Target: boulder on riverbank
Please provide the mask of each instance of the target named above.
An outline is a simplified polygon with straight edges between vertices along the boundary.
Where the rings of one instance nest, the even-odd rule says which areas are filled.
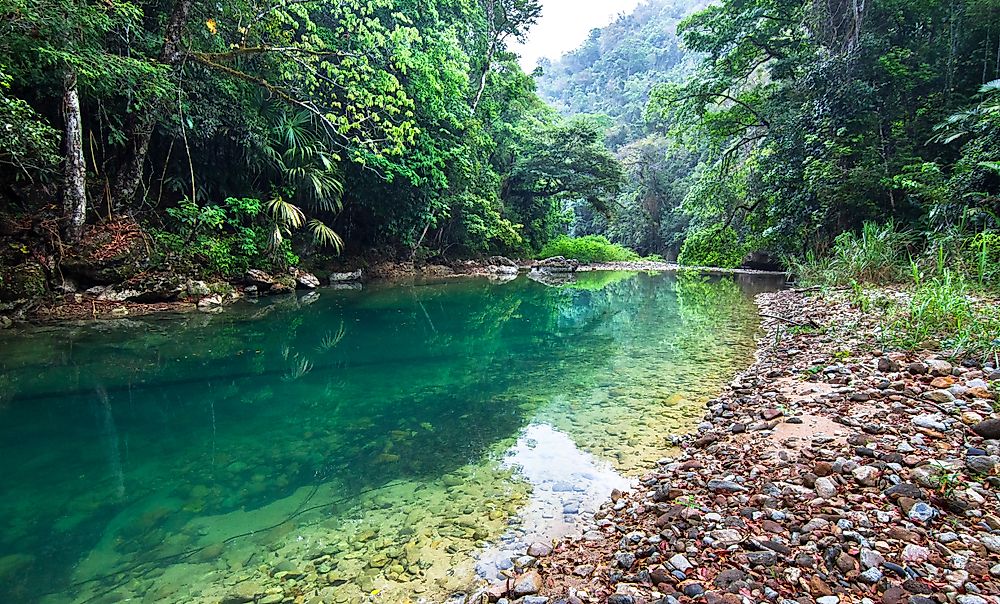
[[[551,273],[569,273],[576,272],[582,264],[578,261],[573,259],[567,259],[561,256],[554,256],[537,262],[533,265],[533,269],[539,271],[543,271]]]
[[[496,275],[512,275],[516,276],[519,272],[519,265],[509,258],[502,256],[494,256],[487,258],[485,264],[489,273]]]
[[[139,225],[132,221],[123,219],[115,222],[88,226],[79,244],[72,247],[70,254],[62,258],[60,268],[63,274],[88,284],[109,285],[122,283],[137,275],[149,265],[151,248],[145,234]]]
[[[329,280],[330,284],[342,284],[360,282],[363,276],[363,270],[361,269],[349,272],[334,272],[329,275]]]
[[[274,276],[267,272],[259,269],[249,269],[244,276],[244,283],[249,286],[255,288],[257,293],[263,295],[281,295],[293,293],[296,288],[296,282],[295,278],[289,275],[281,276]]]
[[[187,281],[172,273],[144,273],[135,276],[123,282],[103,288],[97,296],[97,300],[116,302],[158,303],[176,301],[187,295]]]

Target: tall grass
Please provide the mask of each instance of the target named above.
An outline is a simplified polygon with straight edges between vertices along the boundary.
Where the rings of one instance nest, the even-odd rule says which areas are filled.
[[[810,252],[804,261],[790,261],[790,268],[803,283],[812,284],[843,286],[855,283],[872,283],[883,284],[904,282],[908,278],[910,261],[910,250],[916,239],[912,232],[898,229],[894,222],[890,221],[882,225],[871,222],[864,223],[861,233],[846,232],[836,237],[830,255],[825,257],[819,257]]]
[[[920,247],[914,234],[890,222],[883,225],[865,222],[860,234],[844,233],[836,238],[830,254],[824,257],[810,255],[803,261],[789,263],[801,283],[828,286],[850,286],[851,299],[864,313],[873,309],[875,300],[866,291],[866,285],[907,285],[905,301],[882,299],[886,315],[882,326],[886,344],[905,349],[935,348],[959,357],[969,356],[996,360],[1000,349],[1000,311],[995,303],[1000,272],[1000,235],[993,231],[984,231],[977,235],[963,234],[962,230],[937,233]]]
[[[931,277],[924,276],[914,262],[911,268],[913,287],[909,302],[890,310],[886,331],[892,344],[905,349],[938,348],[949,352],[954,356],[967,356],[995,360],[1000,350],[1000,313],[989,301],[978,296],[976,284],[960,273],[939,263]]]

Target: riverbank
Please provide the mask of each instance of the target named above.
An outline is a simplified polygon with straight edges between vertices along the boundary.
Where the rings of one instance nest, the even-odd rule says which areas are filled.
[[[682,439],[682,453],[659,462],[632,493],[614,493],[582,536],[558,543],[550,554],[524,559],[529,566],[506,582],[472,598],[473,602],[512,600],[527,604],[588,602],[613,604],[782,602],[921,604],[945,603],[979,604],[1000,602],[1000,512],[997,500],[1000,423],[996,413],[997,366],[955,365],[928,352],[881,354],[879,310],[859,311],[842,295],[785,291],[757,296],[764,326],[755,363],[714,399],[696,433]]]
[[[519,274],[529,274],[537,281],[550,285],[565,285],[577,273],[604,271],[676,272],[691,271],[712,275],[784,275],[765,271],[700,267],[682,267],[674,263],[641,261],[583,264],[561,258],[538,261],[517,261],[502,257],[492,257],[480,260],[459,260],[447,265],[435,264],[416,265],[411,262],[357,259],[345,264],[309,271],[293,269],[286,274],[272,274],[252,269],[238,279],[208,281],[176,274],[153,271],[138,273],[108,284],[83,288],[67,277],[52,291],[46,293],[43,279],[33,297],[0,305],[0,330],[18,322],[44,323],[114,319],[163,313],[222,312],[225,307],[242,300],[314,290],[325,285],[342,288],[360,288],[369,283],[398,283],[417,280],[482,277],[503,281],[511,280]],[[103,271],[102,267],[88,266],[88,271]]]

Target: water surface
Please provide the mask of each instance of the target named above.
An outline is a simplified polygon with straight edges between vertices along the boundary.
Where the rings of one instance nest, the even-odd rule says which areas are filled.
[[[300,596],[331,602],[438,602],[505,568],[525,542],[575,530],[600,501],[668,451],[668,436],[688,430],[699,420],[705,400],[750,360],[757,322],[751,294],[778,284],[758,278],[720,278],[628,273],[589,273],[556,288],[521,277],[507,284],[478,280],[367,288],[362,291],[322,290],[307,297],[263,301],[217,315],[190,315],[20,329],[0,336],[0,595],[5,602],[217,602],[234,593],[263,593],[265,603]]]

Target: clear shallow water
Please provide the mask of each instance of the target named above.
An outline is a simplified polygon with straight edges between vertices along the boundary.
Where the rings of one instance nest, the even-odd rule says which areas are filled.
[[[334,602],[439,600],[502,568],[524,542],[571,532],[600,501],[666,452],[668,435],[688,430],[699,420],[704,401],[751,360],[756,322],[751,295],[779,284],[759,278],[713,278],[627,273],[584,273],[568,286],[550,287],[522,278],[502,285],[479,279],[412,286],[377,286],[360,292],[325,290],[304,299],[270,301],[218,315],[191,315],[28,329],[0,336],[0,595],[6,602],[216,602],[238,591],[266,594],[274,602],[300,595]]]

